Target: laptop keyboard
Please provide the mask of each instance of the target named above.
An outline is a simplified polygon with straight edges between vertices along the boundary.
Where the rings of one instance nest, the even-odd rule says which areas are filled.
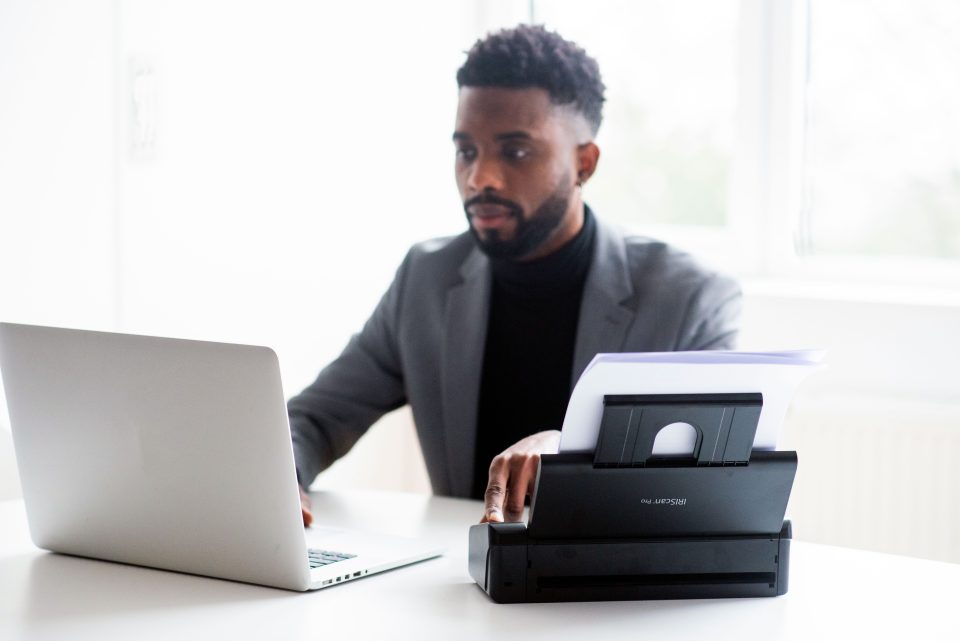
[[[308,555],[310,567],[312,569],[328,565],[336,562],[354,558],[356,555],[326,550],[314,549],[308,549]]]

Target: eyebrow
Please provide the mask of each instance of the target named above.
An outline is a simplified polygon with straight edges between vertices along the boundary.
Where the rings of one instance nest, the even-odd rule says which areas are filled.
[[[522,131],[513,131],[495,135],[495,140],[513,140],[517,139],[528,140],[532,140],[532,136],[526,132]]]
[[[524,140],[532,140],[533,138],[530,134],[524,131],[511,131],[495,135],[495,139],[499,141],[508,140],[515,140],[519,139]],[[464,140],[472,140],[471,136],[465,132],[455,131],[452,137],[453,141]]]

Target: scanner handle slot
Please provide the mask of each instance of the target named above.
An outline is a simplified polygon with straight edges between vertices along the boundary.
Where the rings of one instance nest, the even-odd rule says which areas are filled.
[[[597,443],[594,454],[594,468],[677,465],[702,466],[748,464],[763,404],[762,393],[719,393],[712,394],[610,395],[604,396],[604,406]],[[695,429],[696,437],[692,452],[688,455],[669,456],[655,455],[653,451],[657,436],[663,428],[674,423],[687,423]]]

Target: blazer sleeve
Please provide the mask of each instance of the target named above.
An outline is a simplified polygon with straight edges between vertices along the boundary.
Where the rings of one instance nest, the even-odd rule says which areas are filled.
[[[707,276],[693,293],[682,320],[678,337],[677,351],[700,350],[730,350],[736,348],[742,305],[742,292],[736,281],[728,277],[714,273]]]
[[[298,479],[302,487],[308,487],[320,472],[346,453],[377,419],[386,413],[406,404],[403,373],[397,339],[398,329],[397,325],[410,258],[409,253],[398,270],[394,280],[359,333],[353,336],[341,354],[321,371],[315,381],[300,393],[289,400],[287,405]]]

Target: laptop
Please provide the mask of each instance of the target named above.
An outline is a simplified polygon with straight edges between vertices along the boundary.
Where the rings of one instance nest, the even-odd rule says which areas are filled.
[[[0,323],[0,365],[31,536],[36,546],[56,552],[301,591],[329,587],[441,555],[442,551],[418,541],[356,533],[333,527],[303,528],[292,446],[277,356],[270,348]]]

